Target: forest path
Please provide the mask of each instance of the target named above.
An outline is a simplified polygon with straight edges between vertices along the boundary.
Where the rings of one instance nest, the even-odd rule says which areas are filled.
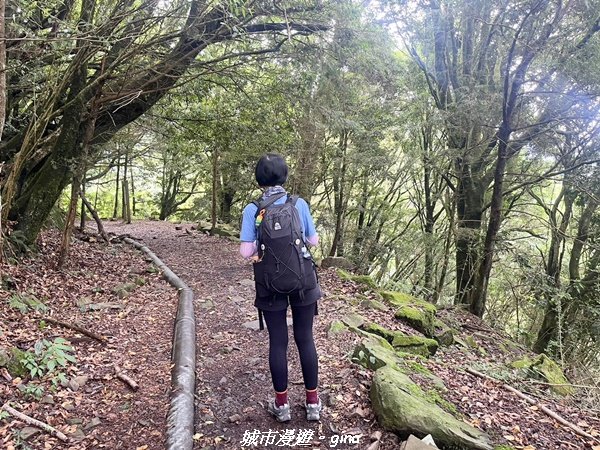
[[[333,269],[319,271],[321,287],[324,293],[315,322],[314,333],[319,359],[319,389],[326,408],[319,423],[306,422],[303,406],[304,394],[297,352],[291,336],[289,350],[291,422],[279,425],[266,411],[266,403],[273,395],[268,362],[268,334],[243,327],[244,322],[256,320],[251,266],[239,257],[237,244],[224,238],[206,236],[183,224],[178,231],[174,224],[159,222],[137,222],[130,225],[108,223],[108,231],[131,236],[142,241],[195,291],[198,341],[196,432],[196,449],[208,450],[251,448],[241,444],[252,434],[257,448],[291,447],[321,449],[327,448],[368,449],[374,436],[379,438],[379,450],[397,449],[401,441],[394,434],[383,431],[375,419],[368,396],[373,373],[351,362],[349,356],[361,338],[355,333],[328,333],[330,323],[356,313],[389,329],[415,335],[416,331],[396,320],[392,309],[379,310],[364,305],[378,295],[352,282],[342,281]],[[458,309],[441,309],[438,316],[454,328],[460,339],[473,344],[441,347],[433,358],[420,362],[444,383],[443,399],[453,403],[466,421],[490,434],[495,443],[508,443],[527,450],[589,448],[589,443],[542,413],[537,406],[531,406],[499,385],[467,374],[465,368],[482,368],[517,382],[520,377],[509,368],[510,362],[530,353],[511,342],[509,337],[490,328],[477,318]],[[533,394],[552,410],[594,434],[600,426],[600,417],[578,406],[577,400],[561,399],[550,395],[543,386]],[[429,389],[429,382],[416,373],[411,378],[425,389]],[[525,381],[520,387],[531,394],[535,387]]]
[[[292,421],[286,424],[278,424],[266,411],[266,402],[272,397],[273,392],[268,364],[268,333],[247,328],[243,324],[257,319],[257,312],[253,305],[254,291],[251,265],[243,260],[238,253],[238,245],[224,238],[206,236],[196,231],[189,231],[191,225],[182,225],[183,230],[176,230],[172,223],[153,222],[136,222],[130,225],[113,222],[106,224],[107,231],[119,234],[129,234],[132,238],[142,241],[194,290],[197,325],[196,449],[239,449],[251,433],[258,436],[259,448],[281,448],[276,443],[284,438],[302,448],[337,448],[362,449],[368,447],[370,434],[381,429],[368,409],[368,373],[351,364],[347,357],[349,342],[338,342],[327,335],[327,328],[335,311],[344,310],[343,306],[334,300],[321,303],[314,330],[319,358],[320,394],[327,408],[320,422],[306,422],[304,408],[304,390],[298,357],[290,329],[289,361],[290,399],[292,410]],[[398,438],[385,432],[379,449],[384,450],[398,447]],[[323,289],[327,292],[327,274],[322,274]]]

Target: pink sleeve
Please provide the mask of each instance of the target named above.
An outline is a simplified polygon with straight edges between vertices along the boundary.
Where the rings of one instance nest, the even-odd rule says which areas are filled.
[[[306,238],[306,241],[309,245],[314,247],[318,245],[319,241],[319,236],[316,234],[312,236]]]
[[[241,242],[240,249],[240,254],[246,259],[251,257],[257,254],[257,250],[256,243],[254,242]]]

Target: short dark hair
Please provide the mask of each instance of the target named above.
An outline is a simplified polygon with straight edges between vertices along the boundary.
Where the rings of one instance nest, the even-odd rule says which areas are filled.
[[[256,180],[259,186],[264,187],[282,185],[286,182],[288,175],[288,167],[285,161],[281,155],[273,153],[267,153],[261,157],[257,163],[255,170],[255,174]]]

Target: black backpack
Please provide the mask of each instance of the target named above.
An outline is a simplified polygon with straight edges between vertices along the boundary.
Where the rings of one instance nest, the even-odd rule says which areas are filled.
[[[296,195],[288,196],[286,203],[274,205],[276,201],[288,194],[280,193],[271,196],[264,200],[252,202],[258,207],[255,217],[255,223],[257,230],[258,251],[259,261],[253,265],[257,295],[261,297],[275,296],[279,294],[298,294],[302,302],[304,298],[304,291],[315,288],[317,284],[316,273],[313,259],[303,239],[300,215],[295,205],[298,199]]]

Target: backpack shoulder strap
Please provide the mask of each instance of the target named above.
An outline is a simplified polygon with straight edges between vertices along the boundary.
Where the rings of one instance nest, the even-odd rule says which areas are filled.
[[[295,206],[297,201],[299,198],[299,196],[297,195],[290,195],[292,196],[288,196],[288,198],[286,202],[290,203],[294,206]]]
[[[284,192],[282,193],[275,194],[260,202],[257,206],[257,211],[256,215],[257,215],[261,212],[260,211],[267,208],[273,204],[278,200],[283,197],[287,195],[288,194]],[[258,202],[252,202],[256,204]]]
[[[259,214],[261,209],[260,206],[260,199],[259,199],[252,201],[252,204],[256,206],[255,219],[257,218]]]

